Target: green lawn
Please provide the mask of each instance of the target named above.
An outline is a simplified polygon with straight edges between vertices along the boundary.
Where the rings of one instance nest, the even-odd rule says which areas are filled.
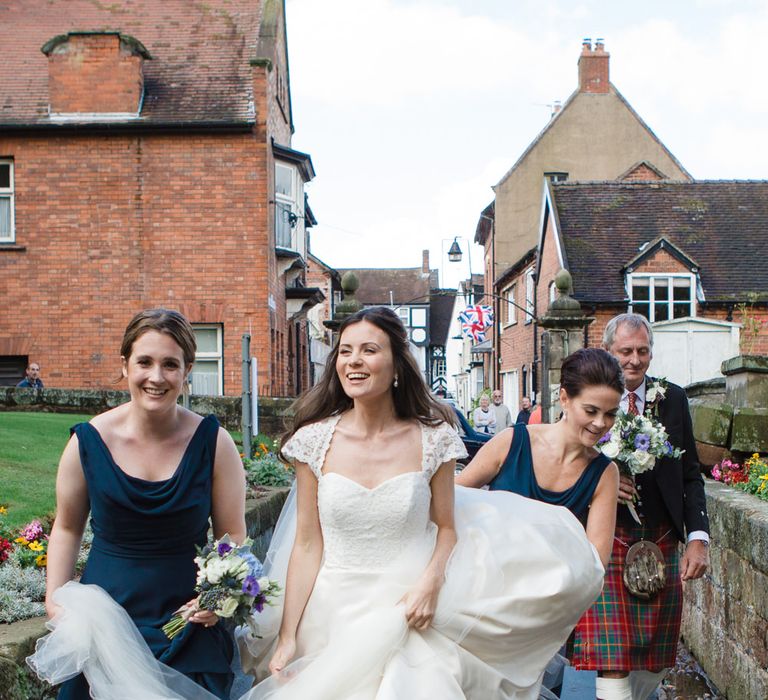
[[[21,526],[33,519],[53,514],[55,506],[55,475],[60,455],[69,438],[69,428],[77,422],[90,420],[91,416],[48,413],[0,412],[0,504],[9,507],[5,522],[11,527]]]

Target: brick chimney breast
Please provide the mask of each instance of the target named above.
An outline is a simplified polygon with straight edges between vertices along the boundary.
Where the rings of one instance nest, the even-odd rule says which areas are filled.
[[[64,114],[107,114],[139,116],[144,90],[143,61],[152,58],[143,45],[132,37],[114,32],[74,32],[55,37],[46,43],[41,50],[48,57],[49,73],[49,110],[51,115]]]
[[[597,39],[593,50],[590,40],[585,39],[582,45],[582,50],[578,61],[579,87],[580,92],[599,94],[606,94],[610,92],[609,73],[609,53],[605,51],[603,39]]]
[[[422,273],[429,274],[430,272],[429,249],[423,249],[422,256]]]

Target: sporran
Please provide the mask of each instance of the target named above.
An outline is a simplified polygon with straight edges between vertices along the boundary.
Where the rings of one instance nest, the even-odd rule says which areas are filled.
[[[650,600],[656,597],[664,588],[666,584],[665,561],[663,554],[658,545],[653,542],[645,540],[640,540],[629,547],[625,559],[622,577],[626,589],[634,596],[643,600]]]

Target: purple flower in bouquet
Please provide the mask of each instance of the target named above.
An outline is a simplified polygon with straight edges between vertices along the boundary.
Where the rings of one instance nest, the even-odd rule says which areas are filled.
[[[664,443],[664,447],[666,455],[672,455],[674,449],[672,445],[669,441],[665,441]]]
[[[609,431],[602,437],[598,440],[597,445],[602,445],[610,441],[613,434]]]
[[[634,444],[635,448],[642,451],[647,452],[650,446],[650,439],[648,435],[641,433],[635,436]]]
[[[220,542],[217,547],[217,552],[219,556],[223,556],[230,552],[233,548],[229,543],[225,542]]]
[[[242,586],[242,592],[250,596],[256,597],[261,591],[257,578],[253,576],[249,575],[244,579]]]
[[[260,613],[263,611],[264,606],[264,602],[261,597],[258,597],[254,602],[254,606],[253,606],[256,611]]]

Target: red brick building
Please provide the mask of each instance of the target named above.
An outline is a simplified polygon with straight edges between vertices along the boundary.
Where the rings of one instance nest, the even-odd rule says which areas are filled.
[[[540,241],[534,268],[536,310],[540,317],[546,312],[556,273],[563,268],[572,273],[573,295],[595,321],[587,328],[587,345],[600,346],[607,321],[616,314],[631,311],[645,315],[654,327],[655,344],[651,372],[683,384],[719,376],[721,362],[740,353],[768,354],[768,270],[763,262],[768,244],[768,181],[690,181],[551,183],[546,189]],[[750,332],[750,320],[765,327],[763,333]]]
[[[241,386],[241,335],[249,331],[258,365],[258,392],[268,395],[294,395],[306,387],[309,378],[306,313],[323,295],[306,284],[307,228],[312,222],[302,189],[315,174],[309,155],[291,149],[292,118],[283,2],[248,0],[142,0],[95,3],[84,0],[11,0],[0,5],[0,53],[4,66],[0,95],[0,267],[5,308],[0,319],[0,383],[11,384],[29,359],[40,362],[47,387],[108,387],[118,374],[120,338],[127,321],[140,309],[162,306],[180,309],[195,325],[200,350],[191,384],[194,393],[238,394]]]

